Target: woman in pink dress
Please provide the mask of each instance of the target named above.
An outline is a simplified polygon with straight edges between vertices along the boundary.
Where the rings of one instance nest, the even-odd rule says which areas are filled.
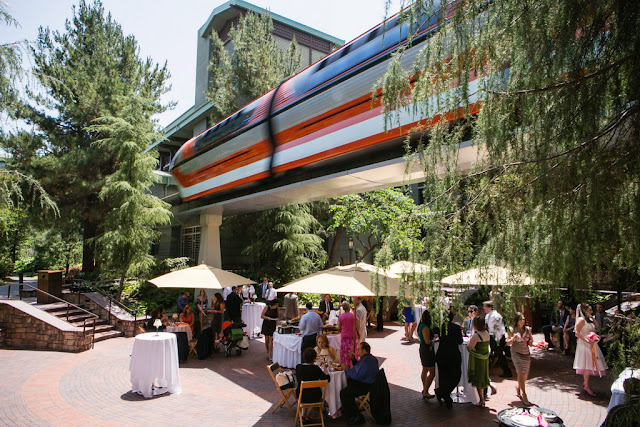
[[[592,317],[592,310],[590,306],[585,304],[580,304],[577,308],[576,313],[577,317],[575,327],[575,334],[577,339],[575,356],[573,366],[577,374],[583,375],[583,390],[588,394],[592,396],[597,396],[590,387],[589,382],[590,376],[595,375],[604,376],[608,368],[598,344],[599,338],[595,333],[597,326]]]
[[[349,303],[345,301],[342,306],[345,312],[338,317],[338,329],[341,335],[340,360],[342,364],[352,367],[350,352],[355,352],[357,336],[355,326],[355,315],[351,312]]]

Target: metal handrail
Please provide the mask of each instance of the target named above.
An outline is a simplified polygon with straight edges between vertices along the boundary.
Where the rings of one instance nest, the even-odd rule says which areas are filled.
[[[108,316],[108,323],[111,324],[111,309],[112,303],[116,303],[118,306],[134,316],[134,321],[133,334],[135,338],[137,331],[137,327],[136,329],[137,321],[137,316],[138,310],[130,308],[120,301],[113,298],[113,297],[97,287],[91,286],[92,289],[100,294],[105,297],[109,299]]]
[[[92,334],[92,341],[91,348],[94,349],[95,339],[95,328],[96,318],[100,319],[99,316],[76,305],[69,302],[49,293],[31,285],[27,284],[22,284],[19,286],[26,286],[38,292],[41,292],[49,297],[64,303],[67,304],[66,321],[69,322],[69,313],[70,307],[73,307],[92,316],[93,323]],[[86,317],[83,321],[83,335],[87,336],[86,335]]]

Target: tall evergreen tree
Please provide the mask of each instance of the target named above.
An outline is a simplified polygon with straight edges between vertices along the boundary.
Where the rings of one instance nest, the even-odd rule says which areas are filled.
[[[95,119],[103,117],[120,117],[130,99],[137,97],[146,101],[145,116],[165,110],[159,99],[168,89],[165,83],[169,75],[166,67],[155,64],[150,58],[141,59],[135,37],[124,35],[121,28],[104,9],[99,0],[89,4],[83,0],[73,9],[73,18],[65,23],[65,32],[51,31],[47,28],[40,28],[36,45],[32,50],[35,65],[34,73],[41,85],[40,90],[31,92],[35,106],[24,104],[22,111],[24,118],[35,124],[42,136],[42,144],[34,149],[25,168],[34,174],[59,204],[67,220],[81,222],[83,237],[83,271],[91,272],[96,262],[92,239],[104,232],[105,217],[114,207],[112,199],[99,197],[108,177],[116,171],[120,146],[94,143],[106,137],[88,129]]]
[[[150,246],[160,236],[155,227],[168,224],[171,218],[171,213],[168,205],[150,193],[153,173],[157,165],[157,153],[144,151],[160,136],[154,131],[150,117],[154,111],[149,100],[137,97],[128,97],[123,104],[124,108],[117,117],[105,117],[96,120],[97,124],[90,127],[90,130],[107,137],[96,142],[97,146],[102,148],[115,147],[115,171],[107,177],[98,199],[114,207],[105,217],[104,231],[96,240],[100,255],[104,261],[106,269],[117,273],[120,280],[117,298],[120,299],[126,277],[146,272],[153,264],[153,258],[149,253]]]
[[[280,81],[294,73],[300,67],[300,56],[295,39],[289,45],[287,51],[280,50],[273,35],[273,22],[269,15],[260,15],[250,12],[240,18],[236,27],[231,30],[229,36],[230,43],[233,47],[230,55],[215,30],[211,34],[213,53],[209,64],[210,76],[208,98],[213,102],[215,111],[211,118],[213,122],[219,121],[275,87]]]
[[[557,284],[579,289],[589,284],[596,270],[627,271],[637,279],[640,266],[640,122],[640,80],[640,9],[632,2],[622,0],[542,2],[533,0],[474,0],[451,3],[426,0],[415,2],[404,17],[410,20],[421,14],[437,14],[440,26],[427,43],[411,70],[399,67],[402,51],[381,83],[389,110],[389,120],[394,120],[393,108],[409,108],[427,118],[449,111],[458,111],[457,121],[436,123],[424,134],[419,149],[427,161],[426,199],[434,215],[431,240],[439,243],[440,262],[484,263],[497,259]],[[470,138],[486,152],[470,175],[460,173],[456,165],[456,145]],[[411,75],[417,78],[407,97],[407,80]],[[456,252],[456,245],[466,251],[446,260],[446,256]]]

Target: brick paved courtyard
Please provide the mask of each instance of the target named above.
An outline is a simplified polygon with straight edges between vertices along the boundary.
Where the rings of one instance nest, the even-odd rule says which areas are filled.
[[[97,343],[94,350],[78,354],[21,350],[0,349],[0,425],[40,426],[101,425],[150,425],[281,426],[294,425],[293,418],[285,408],[272,414],[271,409],[279,397],[265,368],[267,364],[263,340],[252,340],[250,349],[238,357],[226,358],[221,354],[215,354],[211,359],[200,361],[193,357],[179,367],[183,392],[179,395],[165,395],[147,399],[130,392],[128,367],[133,338],[119,338]],[[495,426],[495,414],[501,409],[522,404],[515,395],[515,380],[498,378],[499,371],[492,371],[492,380],[497,392],[483,409],[467,404],[455,404],[451,411],[434,401],[421,400],[420,365],[417,344],[404,344],[400,339],[402,334],[400,325],[389,324],[382,333],[370,332],[369,340],[374,354],[382,360],[390,384],[393,425],[404,426],[430,425],[439,426]],[[605,418],[611,379],[594,379],[593,387],[600,397],[592,398],[579,392],[580,378],[571,371],[572,358],[549,352],[534,351],[531,378],[528,384],[529,399],[540,406],[554,410],[564,419],[567,426],[599,426]],[[333,420],[328,425],[345,425],[342,420]],[[368,417],[366,425],[373,425]]]

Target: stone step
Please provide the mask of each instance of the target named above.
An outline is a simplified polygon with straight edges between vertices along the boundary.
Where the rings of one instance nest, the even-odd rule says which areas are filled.
[[[95,317],[90,314],[84,312],[72,313],[70,312],[68,318],[67,319],[66,312],[61,314],[55,313],[51,313],[53,314],[57,317],[70,323],[80,322],[81,324],[83,319],[87,319],[88,322]],[[96,322],[97,321],[101,320],[98,318],[96,318]]]
[[[93,326],[94,324],[93,320],[87,319],[86,323],[83,323],[82,319],[78,319],[80,320],[72,321],[68,322],[74,325],[74,326],[82,328],[84,324],[88,328]],[[98,326],[103,325],[107,325],[112,326],[108,324],[107,320],[106,320],[98,318],[95,321],[95,325]]]
[[[120,331],[112,330],[110,331],[100,332],[96,332],[94,339],[94,342],[102,341],[107,339],[114,338],[122,336],[122,332]]]
[[[38,304],[37,307],[38,308],[44,311],[50,312],[60,310],[66,310],[68,304],[61,302],[55,302],[57,303],[42,304]],[[71,309],[75,309],[72,306]]]

